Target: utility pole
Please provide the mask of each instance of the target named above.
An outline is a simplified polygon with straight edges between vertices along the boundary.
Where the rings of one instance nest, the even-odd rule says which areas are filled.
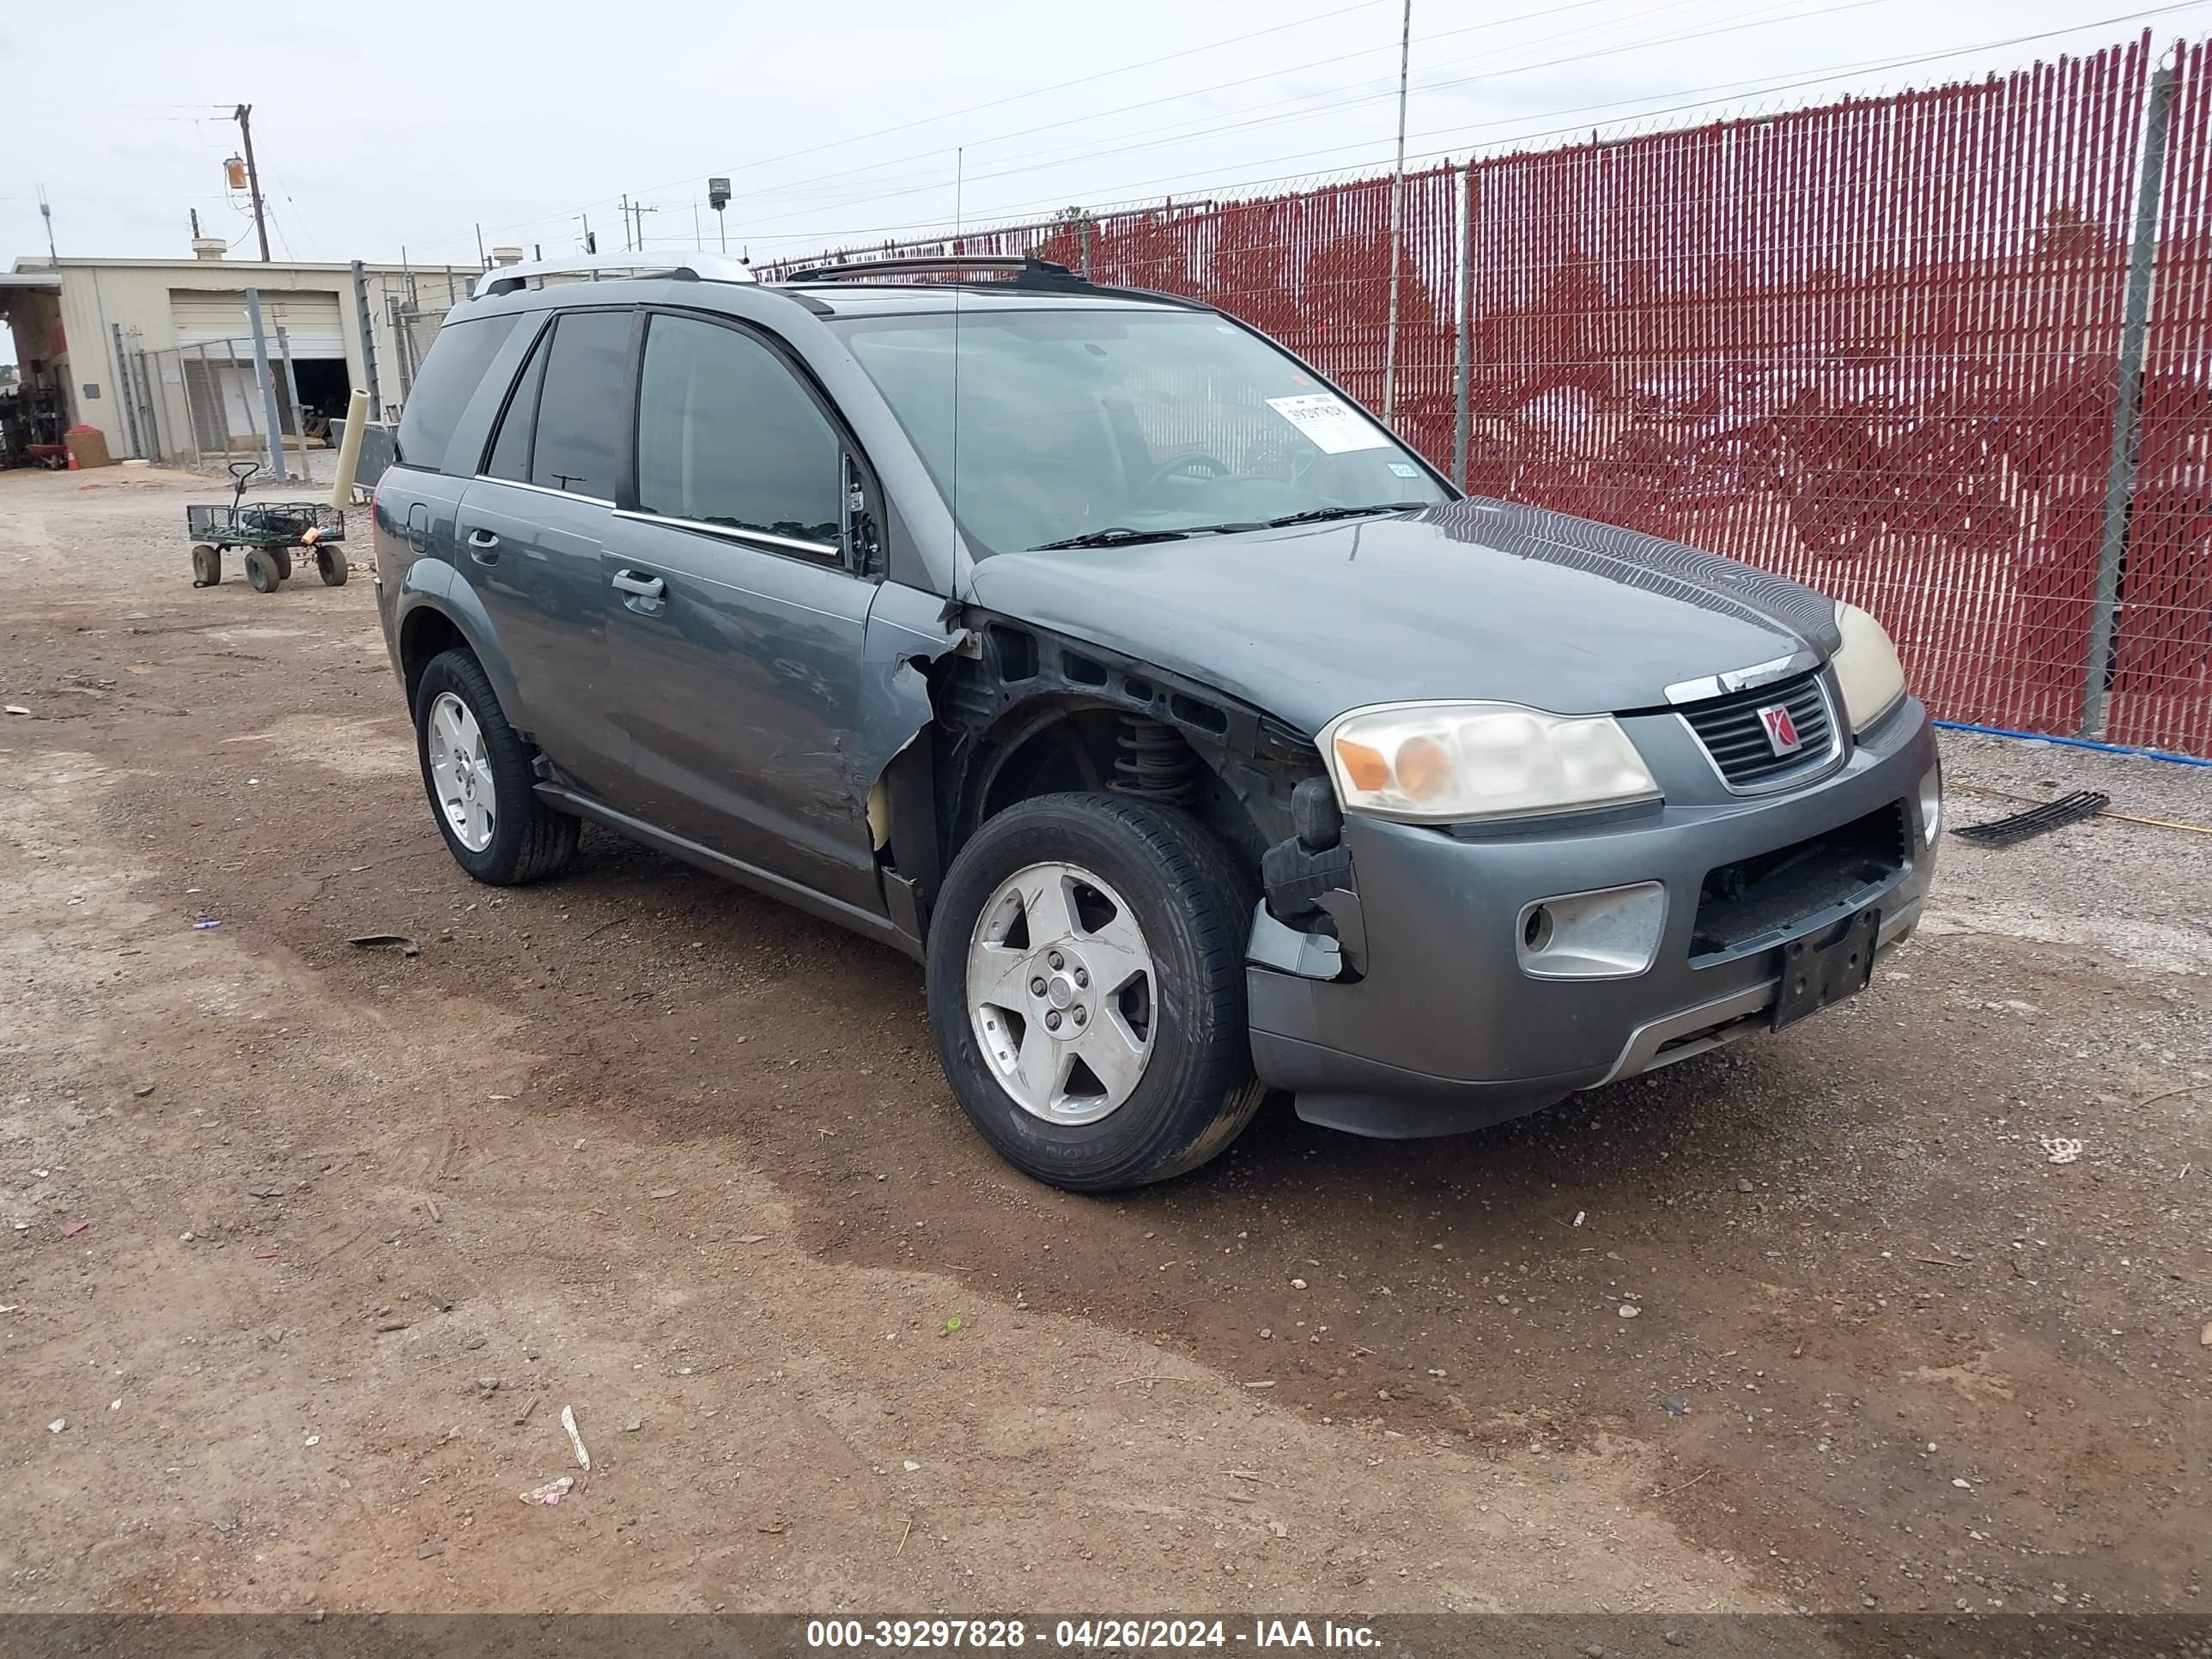
[[[625,216],[625,246],[640,252],[644,251],[643,214],[659,210],[658,207],[648,206],[641,203],[630,204],[625,196],[623,210]],[[635,240],[631,240],[630,232],[634,222]]]
[[[583,252],[588,254],[596,253],[596,240],[589,226],[587,215],[580,215],[582,226]]]
[[[45,186],[40,185],[38,191],[40,208],[49,246],[50,264],[58,264],[53,234],[51,206],[46,198]]]
[[[1393,425],[1395,397],[1397,345],[1400,329],[1402,247],[1403,201],[1412,0],[1403,0],[1395,161],[1389,205],[1389,287],[1382,413],[1386,428]]]
[[[629,199],[625,192],[620,198],[619,212],[621,216],[624,239],[624,251],[630,251],[630,225]]]
[[[234,118],[241,128],[249,191],[258,244],[260,261],[265,264],[271,260],[265,221],[263,198],[259,188],[250,125],[251,105],[240,104],[236,106]]]
[[[480,270],[490,270],[489,260],[486,258],[480,222],[475,226],[476,240],[478,252]]]

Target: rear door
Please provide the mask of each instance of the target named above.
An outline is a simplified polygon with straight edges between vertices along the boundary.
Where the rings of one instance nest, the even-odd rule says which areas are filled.
[[[821,398],[770,339],[726,319],[661,313],[649,318],[638,382],[635,507],[617,514],[607,555],[610,664],[620,692],[646,814],[655,823],[754,866],[876,913],[882,909],[861,788],[848,763],[860,711],[864,629],[876,586],[846,556],[846,471],[850,447]]]
[[[561,771],[594,794],[623,805],[631,793],[630,746],[610,678],[602,558],[628,464],[633,344],[640,317],[631,308],[563,310],[547,325],[515,380],[477,475],[460,502],[455,561],[483,601],[512,664],[522,705],[514,716]]]

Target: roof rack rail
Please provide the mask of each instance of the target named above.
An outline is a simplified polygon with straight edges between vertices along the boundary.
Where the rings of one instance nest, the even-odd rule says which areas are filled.
[[[1064,264],[1033,257],[988,255],[985,256],[908,256],[856,260],[847,263],[805,266],[775,280],[790,285],[842,281],[868,281],[879,276],[944,271],[982,270],[1010,273],[1014,280],[1003,285],[1018,290],[1087,294],[1098,296],[1136,299],[1203,312],[1217,309],[1207,302],[1170,293],[1140,289],[1097,284]]]
[[[965,270],[1001,272],[1012,275],[1014,287],[1054,290],[1090,288],[1088,282],[1065,265],[1051,261],[1020,256],[980,255],[976,256],[907,256],[855,260],[848,263],[811,265],[793,270],[780,280],[791,284],[848,280],[871,280],[878,276]]]
[[[658,259],[636,252],[572,254],[492,268],[478,279],[471,291],[473,299],[508,294],[526,287],[530,279],[559,276],[602,277],[647,276],[750,283],[757,280],[747,264],[731,255],[700,252]]]

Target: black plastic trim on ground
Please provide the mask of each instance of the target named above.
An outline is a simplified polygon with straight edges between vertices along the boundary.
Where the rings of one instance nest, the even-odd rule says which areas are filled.
[[[2080,791],[2002,818],[1979,824],[1957,827],[1953,832],[1957,837],[1984,846],[2007,847],[2096,816],[2110,803],[2110,797],[2102,792]]]

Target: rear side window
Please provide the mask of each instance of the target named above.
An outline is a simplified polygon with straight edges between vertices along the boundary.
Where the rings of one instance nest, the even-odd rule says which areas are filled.
[[[660,315],[650,324],[639,392],[638,497],[641,508],[648,512],[836,549],[839,539],[842,441],[787,364],[763,343],[731,327]]]
[[[396,461],[434,471],[446,470],[447,452],[465,411],[489,367],[520,319],[513,313],[476,320],[449,322],[439,331],[420,371],[408,393],[396,441]]]
[[[485,471],[486,476],[520,483],[529,482],[532,439],[546,360],[550,329],[536,343],[504,411]]]
[[[538,398],[529,481],[540,487],[614,501],[627,428],[625,390],[633,317],[629,312],[574,312],[561,315],[553,334]]]

